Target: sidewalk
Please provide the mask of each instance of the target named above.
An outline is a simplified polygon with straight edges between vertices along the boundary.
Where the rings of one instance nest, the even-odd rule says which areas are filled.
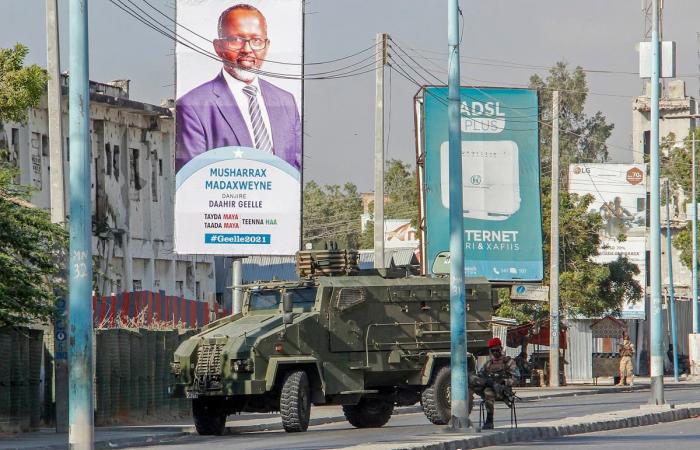
[[[101,427],[95,429],[95,449],[104,449],[120,447],[151,445],[172,442],[195,432],[191,421],[182,421],[177,423],[135,426]],[[516,388],[517,395],[524,401],[547,398],[602,394],[614,392],[643,390],[649,388],[649,378],[638,378],[634,387],[620,387],[609,385],[573,385],[557,388]],[[68,448],[68,434],[57,434],[51,428],[39,431],[14,435],[0,435],[0,450],[20,449],[25,450],[33,449],[60,450]],[[233,434],[256,431],[278,430],[282,428],[279,416],[275,414],[245,414],[237,416],[230,416],[227,422],[227,432]],[[327,423],[342,422],[346,420],[339,406],[320,406],[311,408],[311,426]],[[421,411],[420,405],[396,408],[395,414],[407,414]],[[673,378],[668,378],[665,382],[673,384]]]

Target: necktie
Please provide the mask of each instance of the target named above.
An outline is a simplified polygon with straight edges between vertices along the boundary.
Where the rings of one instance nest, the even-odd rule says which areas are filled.
[[[248,96],[249,104],[249,110],[255,143],[256,148],[266,152],[272,153],[272,143],[267,129],[263,120],[257,97],[258,90],[256,86],[248,85],[243,88],[243,92]]]

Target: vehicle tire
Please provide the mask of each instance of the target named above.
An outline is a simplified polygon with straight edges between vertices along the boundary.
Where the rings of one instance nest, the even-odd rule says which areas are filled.
[[[362,398],[358,404],[354,405],[343,405],[343,411],[346,418],[350,424],[357,428],[374,428],[381,427],[389,421],[393,412],[394,406],[393,401],[384,399],[374,398]]]
[[[288,432],[302,432],[307,430],[309,424],[311,403],[310,400],[310,391],[308,375],[302,370],[290,372],[285,376],[280,397],[280,412],[284,429]]]
[[[209,399],[194,399],[192,405],[192,409],[195,427],[199,435],[222,435],[225,430],[226,415],[222,408],[215,400]]]
[[[439,369],[431,381],[429,385],[425,387],[421,395],[421,404],[423,408],[423,412],[430,422],[436,425],[444,425],[448,423],[451,417],[451,405],[450,394],[451,374],[450,367],[446,366]]]

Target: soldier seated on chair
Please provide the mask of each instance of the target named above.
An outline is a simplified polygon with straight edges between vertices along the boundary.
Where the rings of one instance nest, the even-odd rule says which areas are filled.
[[[516,382],[516,363],[512,358],[503,354],[502,344],[500,338],[494,338],[489,340],[487,344],[490,354],[490,358],[476,375],[471,375],[469,380],[470,390],[470,396],[469,400],[470,408],[473,403],[473,394],[475,393],[479,395],[483,398],[487,412],[487,417],[481,429],[493,429],[494,406],[496,400],[503,400],[511,407],[514,395],[511,388]]]

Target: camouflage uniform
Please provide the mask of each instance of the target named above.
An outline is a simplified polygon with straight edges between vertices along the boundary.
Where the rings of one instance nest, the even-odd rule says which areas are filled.
[[[492,416],[495,408],[495,401],[504,399],[496,391],[493,387],[486,385],[489,375],[501,375],[500,379],[508,386],[513,386],[516,382],[516,362],[510,357],[505,355],[498,358],[492,357],[481,369],[477,375],[471,375],[469,380],[470,386],[469,404],[470,412],[473,404],[473,394],[475,393],[483,397],[488,416]]]
[[[630,385],[633,385],[633,381],[634,375],[632,357],[634,354],[634,345],[627,338],[619,345],[620,361],[619,371],[620,373],[620,380],[618,385],[625,385],[628,380]]]

